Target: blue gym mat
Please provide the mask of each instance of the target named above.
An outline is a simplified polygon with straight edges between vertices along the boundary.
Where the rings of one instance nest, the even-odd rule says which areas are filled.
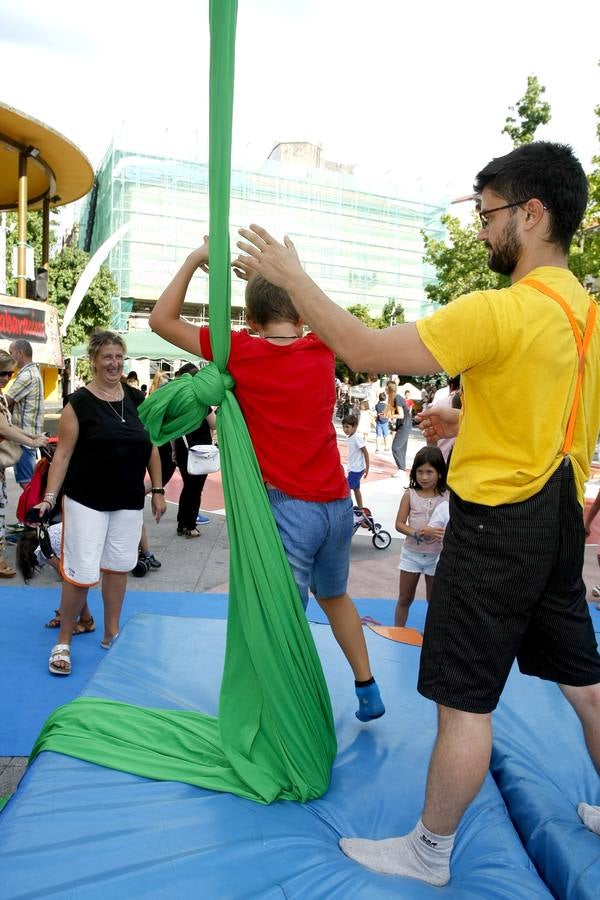
[[[0,692],[0,756],[28,756],[45,719],[58,706],[68,702],[80,694],[106,653],[98,646],[102,636],[102,605],[100,591],[90,590],[89,604],[96,623],[96,632],[73,638],[73,672],[68,678],[49,674],[47,662],[50,650],[58,638],[58,630],[43,628],[60,603],[60,588],[13,587],[3,586],[0,590],[3,618],[0,646],[3,661],[2,688]],[[132,615],[143,612],[165,615],[211,618],[227,618],[227,594],[167,593],[131,591],[126,596],[122,618],[123,625]],[[394,602],[389,600],[367,600],[356,601],[361,615],[368,615],[384,624],[392,624]],[[306,613],[311,621],[326,622],[326,618],[317,603],[312,598]],[[423,607],[414,620],[424,621],[425,601],[414,605]]]
[[[79,695],[106,654],[100,646],[102,635],[102,600],[98,590],[89,591],[89,606],[96,622],[96,632],[73,638],[73,672],[69,677],[51,675],[48,671],[48,656],[58,637],[58,629],[46,629],[44,625],[52,616],[60,601],[60,588],[3,587],[0,591],[3,619],[0,647],[3,661],[2,688],[0,695],[0,756],[28,756],[45,720],[54,709]],[[127,594],[123,611],[122,622],[139,612],[151,612],[176,616],[196,616],[225,618],[227,614],[227,596],[219,594],[199,594],[186,593],[168,594],[132,591]]]
[[[435,707],[415,692],[419,649],[385,640],[366,630],[370,655],[388,710],[384,718],[364,726],[354,717],[355,701],[351,672],[327,626],[311,626],[331,693],[339,745],[330,788],[322,798],[306,804],[281,802],[266,806],[177,783],[151,781],[46,751],[36,759],[0,818],[0,895],[4,899],[53,897],[74,900],[128,900],[132,898],[232,900],[255,898],[311,900],[377,900],[396,897],[439,898],[441,890],[416,881],[375,874],[346,858],[338,848],[338,837],[358,835],[380,838],[405,832],[413,826],[421,810],[427,765],[435,733]],[[197,709],[216,714],[225,638],[225,621],[139,615],[130,619],[117,642],[102,661],[84,693],[148,706]],[[490,775],[461,823],[453,856],[453,879],[444,890],[444,897],[495,900],[551,898],[522,847],[494,781]]]
[[[494,718],[494,742],[492,770],[513,821],[531,858],[556,896],[570,900],[590,900],[600,898],[600,838],[583,827],[577,812],[578,803],[583,801],[596,805],[600,804],[600,783],[586,748],[579,720],[557,686],[539,679],[520,676],[517,670],[513,670]]]

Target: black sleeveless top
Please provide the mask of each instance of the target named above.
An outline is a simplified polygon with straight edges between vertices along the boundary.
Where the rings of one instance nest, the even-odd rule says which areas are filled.
[[[137,408],[144,398],[142,393],[123,383],[124,403],[101,400],[84,387],[69,396],[69,402],[78,420],[79,434],[68,468],[63,487],[65,495],[90,508],[102,511],[112,511],[122,509],[141,509],[144,505],[144,479],[152,447],[149,437],[138,416]]]

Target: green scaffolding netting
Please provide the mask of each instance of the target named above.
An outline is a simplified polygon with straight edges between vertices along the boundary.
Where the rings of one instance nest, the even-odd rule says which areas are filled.
[[[88,696],[58,708],[46,721],[30,758],[47,749],[155,779],[181,781],[265,802],[281,799],[307,800],[326,791],[337,749],[330,700],[316,649],[270,508],[247,428],[233,392],[234,382],[227,371],[230,343],[230,293],[229,204],[236,0],[211,0],[210,135],[209,161],[210,231],[209,316],[214,361],[195,376],[184,376],[153,393],[139,411],[153,441],[159,444],[192,430],[205,415],[208,405],[218,405],[217,421],[230,547],[230,589],[225,662],[217,718],[199,713],[145,708]]]

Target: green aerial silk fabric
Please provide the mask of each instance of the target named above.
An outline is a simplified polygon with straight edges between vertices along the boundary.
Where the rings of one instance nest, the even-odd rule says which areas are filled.
[[[58,709],[48,718],[32,752],[32,759],[43,750],[51,750],[155,779],[177,780],[265,802],[281,799],[307,800],[326,791],[337,748],[330,700],[314,643],[271,511],[247,428],[233,391],[234,383],[226,369],[230,345],[230,303],[229,200],[236,0],[210,0],[211,45],[210,140],[210,247],[209,302],[211,343],[214,361],[195,376],[183,376],[151,394],[139,411],[154,443],[161,444],[192,430],[205,415],[208,405],[218,405],[217,421],[230,547],[230,590],[226,650],[218,718],[186,711],[141,708],[91,697],[81,698]]]

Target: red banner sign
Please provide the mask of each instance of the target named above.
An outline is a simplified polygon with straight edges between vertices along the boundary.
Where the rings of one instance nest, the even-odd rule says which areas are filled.
[[[0,339],[14,340],[21,337],[32,342],[46,342],[47,338],[45,322],[45,310],[29,307],[21,309],[17,307],[0,304]]]

